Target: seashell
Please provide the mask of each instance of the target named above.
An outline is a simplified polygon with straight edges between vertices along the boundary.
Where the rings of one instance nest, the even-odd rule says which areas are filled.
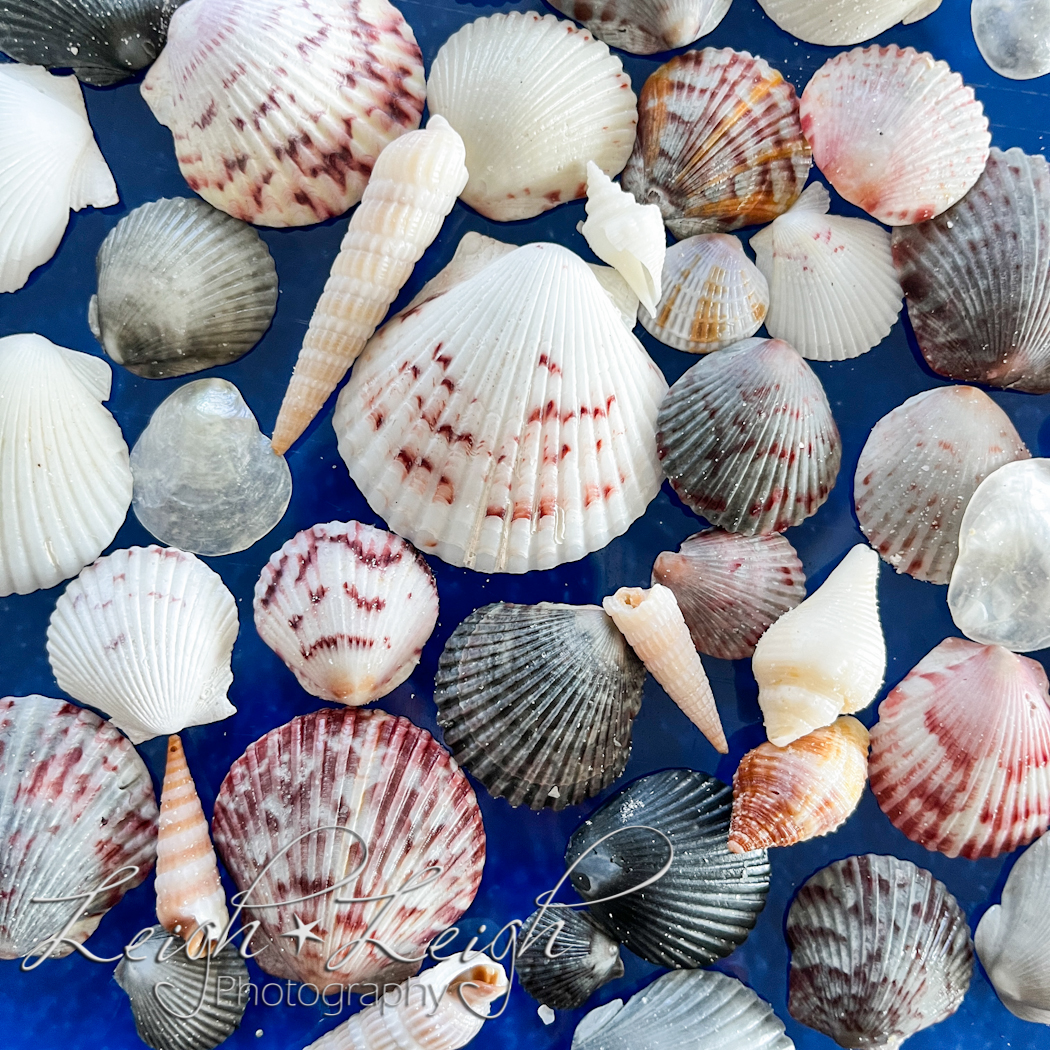
[[[609,617],[598,607],[543,603],[533,606],[498,603],[476,610],[456,628],[443,650],[435,680],[434,697],[445,742],[456,761],[482,783],[493,797],[505,797],[512,806],[561,809],[591,798],[621,775],[630,755],[632,723],[641,706],[645,670]]]
[[[154,864],[157,812],[149,771],[128,741],[93,713],[55,699],[34,695],[0,699],[0,794],[5,804],[0,809],[0,960],[45,953],[52,958],[65,956],[92,934],[106,912],[121,900],[125,892],[144,881]],[[110,888],[85,902],[81,896],[106,885]],[[135,868],[131,880],[121,882],[127,867]],[[37,897],[61,898],[52,903],[34,902]]]
[[[660,966],[696,968],[726,956],[745,941],[764,905],[769,891],[770,870],[765,849],[738,856],[728,850],[731,803],[730,788],[707,774],[684,769],[669,769],[637,779],[602,806],[572,834],[565,856],[572,884],[585,901],[625,894],[612,900],[591,904],[589,912],[599,925],[642,959]],[[641,892],[639,886],[656,879]]]
[[[131,501],[132,481],[127,448],[115,419],[101,404],[110,397],[111,369],[100,359],[55,345],[39,335],[23,334],[0,338],[0,527],[0,597],[48,588],[76,574],[109,544],[124,521]]]
[[[938,584],[948,584],[958,552],[960,527],[965,508],[981,481],[1005,463],[1030,458],[1028,451],[1006,413],[983,392],[968,386],[945,386],[917,394],[883,417],[873,428],[861,454],[854,482],[854,496],[858,521],[869,542],[895,570]]]
[[[528,218],[587,194],[587,161],[592,161],[609,177],[621,172],[634,144],[637,122],[636,99],[620,60],[586,31],[551,15],[517,11],[476,19],[451,36],[436,53],[427,85],[427,102],[431,113],[443,115],[464,140],[470,178],[461,196],[465,202],[486,217],[500,222]],[[542,83],[542,93],[532,89]]]
[[[848,857],[823,868],[800,888],[786,918],[786,937],[791,953],[788,1008],[795,1020],[824,1033],[844,1047],[897,1047],[909,1036],[952,1015],[960,1006],[972,978],[973,954],[965,915],[945,886],[926,871],[905,860],[872,854]]]
[[[287,461],[275,453],[237,387],[221,378],[195,380],[178,388],[159,405],[130,453],[134,482],[133,507],[138,520],[155,538],[187,551],[216,557],[245,549],[270,532],[282,518],[291,499],[292,481]]]
[[[699,656],[691,642],[689,631],[672,590],[655,583],[650,589],[622,587],[612,596],[603,599],[603,607],[649,671],[686,715],[720,753],[728,754],[728,746],[708,679]]]
[[[78,211],[89,206],[103,208],[118,203],[119,196],[112,176],[92,133],[80,86],[74,77],[55,77],[39,67],[2,64],[0,68],[0,155],[5,159],[0,175],[0,292],[14,292],[26,284],[32,271],[48,261],[57,250],[66,229],[70,210]],[[0,17],[0,33],[11,4],[6,2]],[[36,0],[26,0],[36,8]]]
[[[1044,156],[1029,156],[1015,148],[1008,151],[992,150],[984,174],[963,200],[934,220],[893,232],[893,256],[908,303],[909,318],[925,360],[934,371],[951,378],[1037,393],[1050,392],[1050,335],[1047,318],[1050,313],[1050,171]]]
[[[383,328],[370,342],[338,400],[334,420],[340,452],[358,488],[392,530],[449,563],[485,572],[524,572],[580,559],[625,531],[658,492],[660,479],[653,432],[665,381],[584,263],[569,250],[552,243],[521,247]],[[541,311],[535,303],[558,304]]]
[[[644,84],[639,101],[638,141],[623,173],[622,184],[641,203],[657,203],[672,234],[679,239],[702,233],[725,232],[749,225],[768,222],[786,210],[798,196],[807,179],[811,163],[810,147],[803,137],[794,87],[760,58],[730,49],[707,48],[676,56],[653,73]]]
[[[264,642],[280,656],[306,691],[325,700],[357,706],[385,696],[408,678],[434,628],[438,612],[438,593],[430,567],[411,545],[388,532],[352,521],[321,524],[300,532],[282,546],[264,566],[256,585],[253,605],[256,629]]]
[[[974,38],[983,58],[994,71],[1005,77],[1016,80],[1034,79],[1050,72],[1050,4],[1045,0],[973,0],[971,7],[971,25]]]
[[[657,557],[651,579],[673,591],[697,651],[728,661],[753,656],[755,646],[768,627],[805,598],[805,578],[803,566],[792,544],[780,534],[747,537],[710,528],[687,538],[676,553],[664,552]]]
[[[766,742],[744,755],[733,779],[733,809],[728,848],[739,854],[754,849],[790,845],[829,834],[843,824],[857,807],[867,779],[869,735],[864,726],[854,717],[842,716],[829,726],[815,730],[782,748]]]
[[[109,357],[137,375],[152,379],[184,375],[235,361],[253,348],[269,327],[277,304],[278,284],[274,263],[266,245],[254,229],[197,199],[166,198],[137,207],[109,232],[96,257],[98,291],[89,302],[89,326]]]
[[[900,831],[927,849],[970,859],[999,856],[1029,842],[1050,825],[1050,692],[1042,665],[997,646],[984,646],[951,637],[932,650],[879,705],[879,722],[872,728],[871,787],[882,810]]]
[[[791,344],[805,357],[812,360],[843,360],[860,356],[879,344],[894,326],[903,304],[903,295],[894,267],[889,234],[876,224],[860,219],[829,215],[830,195],[822,183],[811,183],[791,209],[750,239],[759,269],[769,282],[770,300],[766,326],[770,334]]]
[[[724,348],[751,336],[761,327],[769,304],[769,294],[766,278],[747,257],[739,240],[730,235],[706,234],[683,239],[668,249],[664,267],[664,293],[655,311],[640,310],[639,320],[645,329],[658,340],[686,353],[705,353]]]
[[[191,0],[178,7],[170,22],[167,43],[141,85],[141,92],[157,120],[171,130],[180,169],[191,189],[217,208],[246,221],[267,226],[309,225],[341,214],[358,202],[381,149],[404,132],[419,127],[425,92],[422,58],[411,29],[397,9],[386,0],[310,0],[309,5],[286,0]]]
[[[309,326],[275,424],[273,447],[281,455],[298,439],[319,412],[374,333],[427,247],[432,243],[467,180],[463,141],[442,116],[430,120],[426,130],[409,132],[388,146],[377,161],[359,207],[354,213]]]
[[[480,882],[486,848],[481,815],[466,776],[426,731],[379,710],[323,709],[292,720],[255,741],[228,771],[215,804],[213,834],[222,860],[241,893],[255,886],[245,903],[247,919],[261,924],[250,940],[255,960],[269,975],[325,986],[402,981],[417,970],[431,938],[456,922],[473,900]],[[291,946],[293,923],[316,934]],[[285,902],[252,910],[252,902]]]
[[[961,199],[980,177],[989,154],[990,137],[987,118],[972,89],[944,62],[911,48],[873,46],[836,55],[816,72],[802,94],[800,109],[803,132],[811,146],[815,163],[840,195],[887,225],[898,226],[921,222],[940,214]]]
[[[851,549],[816,591],[774,623],[756,645],[751,668],[759,686],[759,700],[769,741],[780,748],[823,726],[831,725],[840,714],[852,714],[868,706],[881,688],[886,668],[886,651],[879,615],[877,588],[880,561],[874,551],[860,543]]]
[[[779,340],[750,339],[698,361],[671,387],[660,408],[657,424],[657,444],[663,470],[676,493],[689,508],[721,528],[748,536],[781,531],[813,515],[826,500],[836,480],[841,460],[841,440],[820,380],[792,347]]]
[[[877,0],[860,4],[855,0],[759,0],[759,4],[765,12],[780,28],[805,42],[833,46],[848,46],[867,40],[902,22],[907,25],[919,21],[935,11],[940,6],[941,0]]]
[[[110,714],[112,723],[136,743],[227,718],[236,711],[225,695],[232,681],[230,661],[238,625],[235,601],[218,575],[190,553],[154,546],[115,551],[83,570],[59,598],[47,629],[47,652],[58,685],[72,697]]]
[[[1012,869],[1004,887],[1001,904],[992,906],[981,919],[974,934],[975,947],[979,958],[999,998],[1011,1013],[1023,1020],[1050,1025],[1050,957],[1045,949],[1050,932],[1050,913],[1045,906],[1050,893],[1050,835],[1044,835],[1022,854]]]

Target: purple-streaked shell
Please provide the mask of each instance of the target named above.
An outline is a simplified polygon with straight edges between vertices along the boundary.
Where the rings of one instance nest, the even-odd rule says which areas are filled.
[[[683,47],[712,32],[723,19],[731,6],[732,0],[551,0],[551,6],[568,16],[581,22],[597,37],[611,46],[636,54],[651,54]]]

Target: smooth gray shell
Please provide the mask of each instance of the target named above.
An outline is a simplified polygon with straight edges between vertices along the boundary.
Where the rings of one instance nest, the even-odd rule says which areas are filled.
[[[994,71],[1005,77],[1016,80],[1034,79],[1050,72],[1050,0],[973,0],[971,7],[971,25],[975,41],[984,59]]]

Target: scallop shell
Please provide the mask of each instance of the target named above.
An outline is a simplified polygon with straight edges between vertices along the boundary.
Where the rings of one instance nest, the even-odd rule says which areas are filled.
[[[455,757],[495,797],[505,797],[512,806],[561,809],[594,796],[621,775],[630,755],[632,723],[641,706],[645,670],[608,616],[598,607],[544,603],[533,606],[498,603],[476,610],[456,628],[443,650],[435,680],[434,697],[445,742]]]
[[[1043,0],[973,0],[971,7],[971,27],[975,41],[982,56],[990,67],[1001,76],[1016,80],[1026,80],[1040,77],[1050,72],[1050,4]]]
[[[461,199],[486,217],[500,222],[528,218],[586,194],[588,160],[612,177],[622,170],[634,144],[637,122],[636,99],[620,60],[586,31],[553,16],[527,11],[491,15],[466,25],[447,40],[434,59],[427,86],[427,102],[431,113],[443,115],[464,140],[470,177]]]
[[[1015,148],[1008,151],[992,150],[984,174],[964,199],[935,220],[893,231],[893,256],[908,303],[909,318],[923,356],[934,371],[951,378],[1037,393],[1050,392],[1050,170],[1044,156],[1029,156]]]
[[[709,528],[684,540],[677,554],[665,551],[656,558],[651,579],[673,591],[697,651],[722,659],[733,660],[750,658],[760,637],[779,617],[799,604],[805,596],[805,577],[802,564],[790,542],[779,534],[748,537]]]
[[[745,941],[764,905],[769,891],[770,869],[765,849],[738,856],[727,849],[732,801],[729,787],[707,774],[683,769],[669,769],[636,780],[602,806],[572,834],[566,853],[572,884],[585,901],[625,894],[590,906],[590,914],[602,928],[643,959],[659,966],[697,968],[726,956]],[[641,892],[639,887],[656,879]]]
[[[673,489],[688,507],[718,527],[748,536],[783,531],[815,513],[828,497],[837,477],[842,454],[839,433],[820,380],[792,347],[779,340],[750,339],[698,361],[671,388],[659,409],[657,441],[662,468]]]
[[[109,357],[137,375],[153,379],[184,375],[235,361],[254,347],[268,328],[276,308],[278,287],[275,265],[267,247],[255,230],[196,199],[165,198],[138,207],[112,228],[95,257],[99,291],[89,302],[89,326]]]
[[[922,392],[887,414],[874,427],[861,454],[853,486],[858,523],[871,544],[896,571],[939,584],[947,584],[957,557],[962,516],[968,502],[983,479],[1007,462],[1029,458],[1029,453],[1006,413],[982,392],[973,387],[949,386]]]
[[[747,257],[739,240],[731,235],[707,234],[683,239],[667,250],[663,274],[663,295],[654,311],[639,310],[639,321],[650,334],[665,344],[689,353],[705,353],[724,348],[753,335],[763,323],[769,303],[769,291],[765,277]]]
[[[53,257],[66,229],[70,210],[78,211],[89,206],[101,208],[118,203],[119,196],[112,176],[92,133],[79,83],[74,77],[55,77],[40,67],[4,64],[0,66],[0,155],[5,159],[0,174],[0,292],[13,292],[24,286],[33,270]]]
[[[958,1009],[971,981],[973,954],[965,916],[954,897],[930,873],[903,859],[869,855],[847,857],[822,869],[801,887],[787,914],[786,935],[791,954],[788,1009],[796,1020],[829,1036],[843,1047],[897,1047],[909,1036],[950,1016]]]
[[[486,840],[476,800],[464,774],[427,732],[381,711],[344,708],[321,710],[292,720],[253,743],[229,770],[216,801],[212,832],[224,864],[241,892],[255,888],[245,901],[247,919],[261,924],[250,940],[255,959],[266,973],[291,980],[324,985],[400,981],[415,972],[432,937],[452,925],[470,905],[480,884]],[[294,950],[289,935],[300,926],[312,927],[320,941],[307,938]],[[291,902],[252,910],[252,902]]]
[[[791,206],[803,188],[811,165],[810,148],[803,137],[795,89],[762,59],[730,49],[705,49],[678,55],[655,71],[646,81],[639,102],[638,141],[623,173],[622,184],[642,203],[657,203],[670,230],[679,239],[701,233],[722,232],[770,221]]]
[[[309,0],[190,0],[179,7],[170,21],[167,44],[142,83],[141,92],[157,120],[171,130],[180,168],[190,188],[216,207],[246,221],[268,226],[306,226],[341,214],[359,201],[376,159],[384,147],[405,131],[419,127],[425,95],[422,59],[411,28],[388,0]]]
[[[410,676],[437,621],[438,594],[433,575],[425,560],[405,541],[382,530],[353,521],[319,524],[297,534],[272,555],[262,571],[254,592],[254,621],[260,637],[284,661],[306,691],[325,700],[357,706],[387,695]]]
[[[834,56],[815,73],[801,96],[801,121],[817,166],[841,196],[890,226],[922,222],[943,212],[961,199],[980,177],[989,154],[990,137],[987,118],[973,92],[947,64],[915,49],[875,45]]]
[[[554,244],[532,244],[501,257],[470,278],[384,327],[372,340],[339,397],[334,420],[340,452],[361,492],[393,531],[448,562],[486,572],[524,572],[579,559],[625,531],[658,492],[660,479],[653,432],[665,381],[584,263],[569,250]]]
[[[759,0],[759,4],[765,12],[781,29],[808,43],[835,46],[848,46],[870,39],[899,23],[910,24],[925,18],[940,6],[941,0],[877,0],[859,3],[855,0]]]
[[[76,574],[110,543],[126,517],[133,491],[128,451],[117,422],[101,403],[110,398],[111,368],[100,359],[55,345],[39,335],[24,334],[0,338],[0,537],[0,596],[48,588]]]
[[[758,267],[769,282],[770,300],[766,326],[770,334],[791,344],[805,357],[812,360],[843,360],[860,356],[876,346],[891,331],[903,306],[903,295],[893,263],[890,235],[877,224],[860,219],[829,215],[830,195],[822,183],[811,183],[790,210],[750,239]]]
[[[157,809],[149,771],[127,740],[93,713],[55,699],[34,695],[0,699],[0,959],[19,959],[45,947],[50,958],[69,955],[75,943],[83,943],[97,927],[104,914],[148,875],[155,857]],[[87,902],[68,899],[98,890],[108,881],[114,885]],[[33,898],[68,898],[54,903],[34,903]],[[136,869],[129,881],[120,882],[128,866]],[[65,931],[66,940],[53,943]]]
[[[47,629],[47,652],[57,683],[70,696],[110,714],[112,723],[136,743],[229,717],[236,711],[225,695],[232,681],[230,661],[238,626],[235,602],[218,575],[190,553],[152,546],[115,551],[86,568],[59,598]]]
[[[751,667],[759,686],[759,700],[769,741],[780,748],[836,720],[840,714],[852,714],[868,706],[881,688],[886,668],[886,650],[879,615],[877,588],[880,561],[872,549],[858,544],[845,555],[818,590],[774,623],[758,642]]]
[[[997,646],[984,646],[951,637],[933,649],[879,705],[879,722],[872,728],[871,787],[883,811],[900,831],[929,850],[972,859],[997,856],[1030,842],[1050,825],[1050,692],[1042,665]]]

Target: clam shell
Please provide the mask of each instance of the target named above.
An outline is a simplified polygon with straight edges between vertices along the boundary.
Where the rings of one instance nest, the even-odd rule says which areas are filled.
[[[456,628],[443,650],[435,680],[434,697],[446,744],[457,760],[496,797],[505,797],[511,805],[559,809],[580,803],[610,785],[622,773],[630,754],[632,723],[641,706],[645,670],[607,615],[599,607],[544,603],[534,606],[496,603],[475,611]]]
[[[464,201],[487,218],[504,221],[528,218],[586,194],[588,160],[612,177],[622,170],[634,144],[637,124],[636,99],[621,61],[587,31],[547,14],[525,11],[481,17],[453,34],[437,52],[427,85],[427,102],[431,113],[443,115],[464,140],[469,180],[461,196]]]
[[[256,629],[264,642],[280,656],[307,692],[329,701],[355,706],[372,702],[392,691],[410,676],[435,625],[438,612],[438,592],[429,566],[410,544],[385,531],[353,521],[319,524],[297,534],[269,558],[256,585],[253,605]]]
[[[304,226],[339,215],[358,202],[381,149],[405,131],[419,127],[425,91],[421,54],[412,31],[397,9],[385,0],[310,0],[309,4],[284,0],[191,0],[179,7],[170,21],[167,44],[142,83],[141,92],[157,120],[171,130],[180,168],[190,188],[216,207],[246,221],[268,226]]]
[[[229,717],[236,711],[225,695],[232,681],[230,661],[238,626],[235,602],[218,575],[192,555],[173,548],[147,547],[115,551],[86,568],[59,598],[47,629],[47,652],[57,683],[67,694],[110,715],[112,723],[137,743]]]
[[[1002,76],[1016,80],[1034,79],[1050,72],[1050,4],[1043,0],[973,0],[971,7],[971,26],[974,38],[983,58],[994,71]]]
[[[805,89],[801,101],[802,128],[813,151],[814,162],[840,195],[887,225],[900,226],[924,221],[940,214],[961,199],[980,177],[989,154],[988,120],[973,92],[947,64],[915,49],[875,45],[836,55],[817,71]]]
[[[678,239],[702,233],[721,232],[770,221],[791,206],[803,188],[811,165],[810,148],[803,137],[795,89],[763,60],[741,51],[708,48],[676,56],[647,78],[639,100],[638,139],[621,181],[640,203],[657,203],[670,230]]]
[[[973,953],[965,916],[954,897],[929,872],[901,859],[869,855],[847,857],[822,869],[801,887],[787,914],[786,935],[791,953],[788,1008],[794,1019],[831,1037],[842,1047],[898,1047],[905,1038],[950,1016],[959,1006],[969,986],[973,967]]]
[[[947,584],[957,557],[962,516],[968,502],[983,479],[1007,462],[1029,458],[1029,453],[1006,413],[983,392],[969,386],[946,386],[920,393],[886,415],[875,425],[861,453],[854,482],[854,497],[858,522],[869,542],[896,571],[939,584]]]
[[[660,479],[654,435],[657,410],[666,383],[586,265],[569,250],[554,244],[533,244],[518,249],[384,327],[370,342],[337,402],[334,421],[341,457],[374,511],[422,551],[481,572],[524,572],[579,559],[625,531],[658,492]]]
[[[39,335],[24,334],[0,338],[0,538],[0,596],[48,588],[72,576],[102,553],[124,521],[133,495],[128,451],[117,422],[101,403],[109,398],[112,373],[105,361],[55,345]]]
[[[732,796],[727,785],[704,773],[674,768],[640,778],[604,804],[572,834],[565,856],[574,888],[587,901],[623,894],[615,899],[590,905],[590,914],[602,928],[643,959],[659,966],[697,968],[728,955],[745,940],[764,906],[769,889],[770,869],[765,849],[739,856],[727,848]],[[670,868],[642,892],[631,892],[659,874],[670,858]]]
[[[841,459],[841,440],[820,380],[792,347],[778,340],[749,339],[698,361],[672,386],[659,409],[657,442],[662,469],[678,496],[691,509],[719,527],[748,536],[783,531],[815,513],[826,500],[837,477]]]
[[[93,713],[55,699],[36,695],[0,699],[0,959],[24,958],[68,928],[68,942],[83,943],[97,927],[104,914],[150,873],[155,857],[157,810],[149,771],[127,740]],[[132,879],[91,898],[86,914],[76,915],[85,902],[33,903],[34,898],[70,898],[96,890],[108,881],[120,882],[118,874],[126,865],[138,868]],[[49,953],[52,958],[70,954],[71,943],[59,944]]]
[[[89,303],[89,323],[95,336],[111,358],[135,374],[151,379],[178,376],[233,362],[253,348],[270,325],[278,298],[277,274],[270,251],[254,229],[196,199],[166,198],[137,207],[112,229],[100,247],[96,259],[98,290]]]
[[[768,16],[782,29],[805,42],[833,46],[853,45],[869,39],[902,22],[908,24],[918,21],[930,14],[940,6],[941,0],[877,0],[860,4],[855,0],[759,0],[759,4]]]
[[[296,718],[254,742],[232,766],[219,791],[213,821],[214,839],[226,867],[241,893],[255,887],[245,902],[247,919],[261,924],[250,940],[255,960],[267,973],[291,980],[325,985],[401,981],[416,971],[431,938],[455,923],[472,902],[480,882],[486,841],[476,800],[465,775],[427,732],[379,710],[325,709]],[[296,917],[322,940],[305,940],[298,951],[287,938]],[[252,910],[252,902],[292,902]]]

